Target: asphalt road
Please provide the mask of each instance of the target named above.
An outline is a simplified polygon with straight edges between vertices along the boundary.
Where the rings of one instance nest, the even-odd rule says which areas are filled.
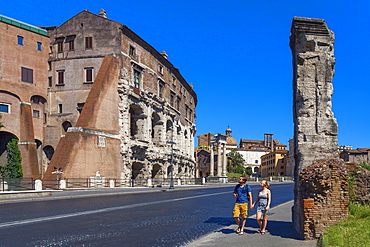
[[[177,189],[164,192],[156,192],[68,199],[39,201],[5,204],[0,204],[0,246],[131,246],[183,246],[223,227],[234,224],[231,212],[235,200],[231,194],[234,184],[229,187],[207,188],[200,188],[188,190],[181,190]],[[293,199],[293,183],[277,183],[272,185],[272,207]],[[252,190],[255,197],[259,188],[258,184],[252,184]],[[252,209],[250,214],[255,213]]]

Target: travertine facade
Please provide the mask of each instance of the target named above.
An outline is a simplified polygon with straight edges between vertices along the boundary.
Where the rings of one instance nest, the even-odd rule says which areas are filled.
[[[6,18],[0,20],[0,110],[3,116],[2,121],[7,128],[0,132],[0,160],[2,164],[6,142],[15,136],[20,140],[25,176],[36,178],[42,177],[44,181],[55,181],[54,166],[64,171],[60,178],[85,178],[97,177],[128,181],[132,179],[142,180],[144,184],[169,178],[171,171],[177,181],[194,177],[195,161],[193,151],[195,128],[195,110],[197,98],[192,86],[182,76],[179,70],[170,63],[166,52],[160,53],[126,26],[108,19],[104,11],[97,15],[87,11],[82,11],[58,27],[38,28]],[[25,44],[19,44],[22,37]]]
[[[334,34],[327,26],[324,20],[318,19],[295,17],[292,24],[290,43],[293,56],[293,88],[294,122],[295,178],[295,200],[293,216],[294,225],[297,231],[302,233],[302,197],[299,174],[306,167],[319,160],[338,157],[337,124],[333,114],[331,100],[333,91],[332,78],[334,74],[334,66],[335,62],[334,53]]]

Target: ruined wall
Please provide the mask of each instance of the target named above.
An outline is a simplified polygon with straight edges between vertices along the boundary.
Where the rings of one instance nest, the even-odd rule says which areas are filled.
[[[336,159],[325,160],[319,161],[305,168],[301,173],[300,183],[302,190],[303,220],[304,225],[303,226],[304,239],[315,239],[320,237],[326,227],[330,226],[347,217],[348,215],[348,206],[349,196],[347,178],[347,168],[343,161]]]
[[[295,17],[292,24],[290,42],[293,58],[293,98],[294,130],[295,168],[294,172],[295,176],[295,201],[293,211],[293,221],[295,229],[303,236],[302,200],[300,180],[300,172],[306,167],[319,160],[338,157],[337,128],[337,123],[332,111],[332,107],[331,100],[333,91],[332,80],[334,73],[334,66],[335,62],[334,53],[334,34],[327,26],[324,20],[318,19]]]

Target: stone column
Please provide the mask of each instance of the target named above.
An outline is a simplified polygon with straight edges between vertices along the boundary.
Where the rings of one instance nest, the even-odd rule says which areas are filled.
[[[222,176],[225,177],[226,177],[227,169],[227,163],[226,148],[226,144],[223,144],[223,161],[222,172]]]
[[[293,223],[296,230],[303,238],[303,219],[302,190],[300,183],[300,172],[306,167],[319,160],[338,157],[337,123],[333,113],[331,100],[333,91],[332,78],[334,74],[334,66],[335,62],[334,53],[334,34],[327,26],[324,20],[318,19],[295,17],[292,24],[290,42],[293,58],[293,83],[294,149],[295,167],[294,171],[295,181],[295,198],[293,212]]]
[[[210,175],[208,176],[213,177],[214,175],[214,152],[213,147],[214,149],[214,145],[212,142],[210,145]]]
[[[219,141],[217,148],[218,152],[217,167],[217,176],[219,177],[221,176],[222,168],[222,163],[221,148],[221,144]]]

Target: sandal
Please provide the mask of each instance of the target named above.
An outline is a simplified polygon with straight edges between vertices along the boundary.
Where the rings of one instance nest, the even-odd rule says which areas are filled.
[[[261,230],[261,235],[266,235],[264,234],[266,233],[264,229],[262,232]]]
[[[241,231],[237,234],[239,235],[243,235],[244,233],[244,231]]]
[[[238,233],[240,233],[240,228],[237,228],[236,233],[240,234]]]
[[[257,233],[261,233],[261,229],[259,229],[258,228]]]

